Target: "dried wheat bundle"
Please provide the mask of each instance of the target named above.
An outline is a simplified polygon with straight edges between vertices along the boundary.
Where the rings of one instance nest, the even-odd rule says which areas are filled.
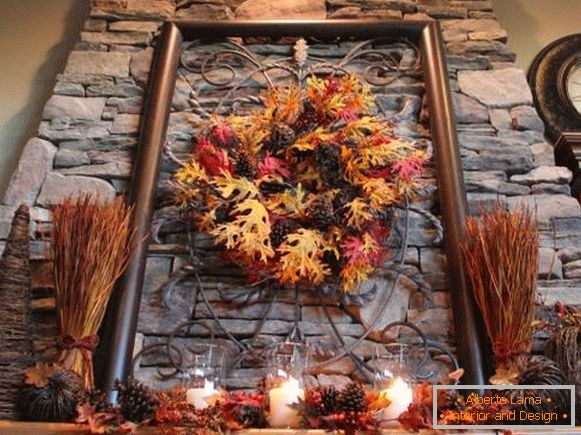
[[[125,204],[121,197],[105,204],[93,197],[88,195],[75,198],[70,198],[55,206],[52,211],[51,248],[54,265],[57,313],[60,352],[57,361],[63,366],[80,374],[84,380],[86,388],[93,387],[92,353],[98,341],[97,333],[103,318],[114,284],[123,272],[127,264],[129,255],[129,240],[131,236],[130,221],[131,210]]]
[[[532,212],[522,206],[513,211],[506,211],[498,202],[493,209],[484,213],[480,218],[469,217],[466,222],[466,234],[463,247],[467,273],[477,302],[482,313],[486,328],[493,345],[497,368],[507,363],[515,356],[530,351],[532,340],[532,323],[535,317],[536,286],[538,263],[538,231],[535,217]]]

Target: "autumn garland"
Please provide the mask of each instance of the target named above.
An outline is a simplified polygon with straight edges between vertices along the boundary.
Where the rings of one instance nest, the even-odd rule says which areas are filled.
[[[351,74],[340,77],[309,77],[304,86],[274,87],[262,94],[263,107],[244,115],[214,116],[196,140],[192,158],[179,168],[173,179],[176,202],[194,221],[198,229],[212,235],[216,243],[225,245],[227,259],[241,266],[252,281],[257,282],[274,277],[283,285],[307,284],[317,286],[334,276],[342,292],[356,292],[360,284],[383,263],[387,252],[385,242],[389,234],[388,207],[400,205],[407,198],[413,198],[420,187],[418,180],[428,156],[417,144],[396,137],[389,122],[377,114],[378,110],[370,90]]]

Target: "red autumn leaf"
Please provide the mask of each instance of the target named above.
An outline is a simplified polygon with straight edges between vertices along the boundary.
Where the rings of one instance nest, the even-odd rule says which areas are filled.
[[[204,168],[210,175],[214,176],[219,175],[223,172],[231,173],[232,169],[231,164],[228,158],[226,151],[213,144],[205,137],[200,137],[197,142],[195,152],[195,158]]]
[[[405,159],[399,160],[393,163],[392,170],[397,173],[399,177],[405,180],[410,180],[416,177],[421,174],[422,169],[427,159],[425,156],[415,156],[413,155]]]
[[[348,263],[353,264],[360,260],[367,263],[367,256],[364,254],[363,249],[364,243],[362,239],[354,236],[351,236],[346,239],[346,242],[342,244],[343,252],[344,256],[348,258]]]
[[[290,177],[291,173],[287,163],[283,160],[272,156],[268,151],[263,161],[258,164],[259,172],[258,178],[261,178],[267,175],[279,175],[283,177]]]

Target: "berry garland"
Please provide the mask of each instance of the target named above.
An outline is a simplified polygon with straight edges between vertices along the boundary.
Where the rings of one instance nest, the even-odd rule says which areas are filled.
[[[225,245],[227,259],[241,266],[255,282],[273,277],[285,286],[304,284],[315,286],[334,280],[343,292],[352,293],[382,264],[387,252],[385,243],[390,231],[387,209],[415,196],[420,187],[418,179],[429,155],[414,142],[404,141],[394,135],[392,125],[379,114],[371,90],[352,75],[321,77],[311,76],[302,86],[274,87],[262,94],[262,107],[244,115],[214,116],[196,140],[192,158],[178,169],[173,179],[175,201],[194,221],[198,229],[212,235],[216,243]]]

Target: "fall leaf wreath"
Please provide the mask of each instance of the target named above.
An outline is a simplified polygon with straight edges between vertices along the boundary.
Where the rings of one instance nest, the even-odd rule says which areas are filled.
[[[192,157],[178,169],[172,181],[177,204],[192,218],[198,230],[209,233],[217,244],[225,245],[225,258],[243,267],[252,282],[274,279],[284,286],[308,285],[317,287],[326,281],[335,283],[342,292],[353,293],[383,262],[387,254],[386,241],[390,231],[388,209],[415,197],[421,186],[418,179],[429,156],[416,142],[406,141],[394,135],[393,127],[379,112],[370,89],[352,75],[307,78],[304,84],[270,88],[261,95],[262,107],[243,115],[213,116],[196,140]]]

